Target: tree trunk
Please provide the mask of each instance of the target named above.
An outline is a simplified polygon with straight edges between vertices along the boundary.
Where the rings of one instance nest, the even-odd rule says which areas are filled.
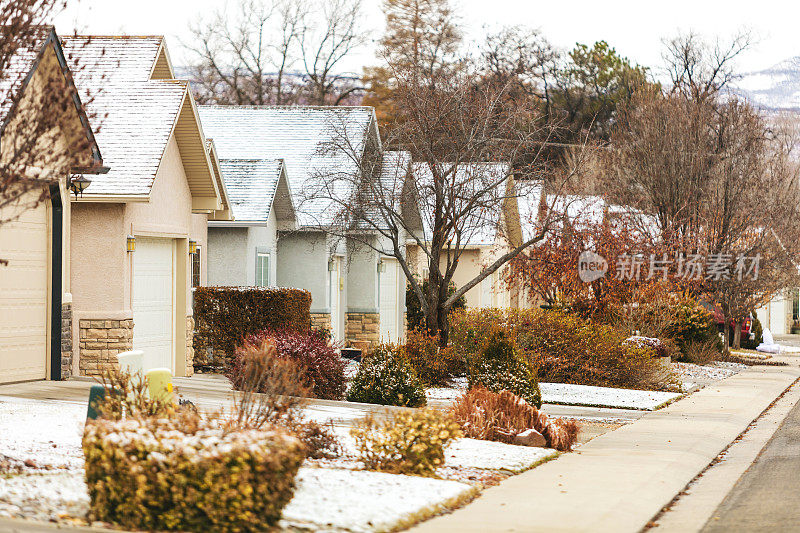
[[[728,355],[730,351],[731,337],[731,330],[730,325],[732,318],[728,313],[724,313],[723,320],[724,345],[723,350],[723,354]]]
[[[737,349],[741,349],[741,322],[739,321],[734,322],[733,341],[733,347]]]
[[[437,335],[439,342],[439,346],[443,348],[447,346],[449,334],[449,327],[448,312],[441,306],[435,304],[429,306],[428,312],[426,315],[426,327],[429,335]]]

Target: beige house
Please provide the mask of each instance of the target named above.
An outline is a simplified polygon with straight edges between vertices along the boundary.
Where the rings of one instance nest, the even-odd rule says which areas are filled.
[[[89,111],[100,118],[97,140],[110,172],[95,178],[84,194],[73,201],[71,236],[71,280],[73,299],[72,339],[75,353],[73,371],[82,375],[96,375],[115,363],[118,352],[135,349],[144,351],[144,368],[166,367],[179,377],[193,373],[191,286],[204,283],[208,216],[229,207],[215,169],[213,147],[206,142],[187,82],[176,80],[162,37],[126,37],[80,36],[63,39],[64,50],[78,58],[82,69],[75,77],[79,90],[92,95]]]
[[[77,169],[94,172],[103,170],[101,156],[79,98],[75,93],[64,52],[52,27],[41,27],[30,44],[20,48],[10,63],[0,84],[0,163],[4,173],[17,173],[43,180],[41,186],[33,186],[0,210],[0,220],[12,220],[0,226],[0,257],[6,264],[0,264],[0,383],[44,379],[60,379],[68,377],[71,363],[70,330],[62,331],[62,319],[69,322],[71,305],[70,246],[70,205],[69,174]],[[64,109],[63,116],[52,116],[52,109]],[[64,107],[56,99],[69,98]],[[44,201],[38,202],[44,193]]]
[[[457,287],[461,287],[479,275],[485,268],[510,249],[511,243],[517,242],[520,237],[519,218],[515,198],[509,198],[505,204],[500,224],[493,220],[477,220],[473,223],[466,224],[471,230],[465,245],[461,244],[462,252],[452,280]],[[465,294],[467,308],[516,307],[520,306],[519,291],[505,281],[505,269],[501,268],[483,280]],[[427,279],[429,271],[426,257],[415,242],[409,241],[407,245],[407,253],[410,266],[420,279]],[[483,163],[479,164],[466,165],[457,172],[487,172],[500,177],[508,174],[508,166],[504,164]],[[412,176],[420,183],[431,180],[427,164],[413,163]],[[431,215],[426,216],[426,199],[421,199],[419,203],[424,226],[429,223]],[[446,261],[442,260],[440,268],[445,268]],[[430,230],[423,228],[428,239]]]

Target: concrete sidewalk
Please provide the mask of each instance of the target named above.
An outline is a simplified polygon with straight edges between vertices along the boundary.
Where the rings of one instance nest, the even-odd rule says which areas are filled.
[[[638,532],[785,390],[800,376],[797,358],[788,359],[790,367],[752,367],[732,377],[704,389],[660,411],[649,413],[636,422],[596,438],[577,450],[526,473],[509,478],[498,486],[486,490],[478,500],[454,513],[436,518],[417,527],[417,531],[590,531]]]

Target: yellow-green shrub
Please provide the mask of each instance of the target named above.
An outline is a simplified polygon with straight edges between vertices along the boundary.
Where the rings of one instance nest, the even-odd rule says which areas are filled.
[[[444,464],[444,450],[451,440],[462,436],[462,432],[458,423],[450,415],[429,408],[397,414],[391,419],[379,424],[370,416],[350,431],[355,440],[361,460],[368,469],[387,472],[426,476],[432,476],[436,469]]]
[[[348,401],[355,402],[412,407],[418,407],[426,405],[427,401],[422,383],[411,366],[403,356],[399,347],[392,344],[379,344],[362,361],[357,372],[352,381],[347,397]]]
[[[222,421],[202,418],[190,411],[168,418],[130,418],[126,420],[99,419],[87,423],[83,439],[86,480],[90,497],[90,519],[115,523],[127,529],[146,530],[220,531],[241,532],[262,531],[277,523],[294,490],[294,478],[304,457],[304,447],[297,438],[281,428],[229,430]]]

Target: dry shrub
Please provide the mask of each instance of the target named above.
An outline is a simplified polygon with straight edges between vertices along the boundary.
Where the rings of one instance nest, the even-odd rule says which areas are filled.
[[[168,417],[175,413],[176,407],[172,401],[161,398],[151,398],[149,394],[149,387],[147,378],[140,372],[132,373],[127,370],[107,369],[101,375],[98,380],[107,392],[94,407],[99,417],[114,420],[121,420],[124,416],[133,417]]]
[[[691,340],[684,343],[683,360],[690,363],[701,365],[705,365],[719,358],[721,354],[716,340],[699,341]]]
[[[457,350],[469,360],[482,352],[483,348],[496,332],[505,332],[536,370],[540,381],[615,387],[659,389],[670,383],[670,377],[653,358],[653,350],[623,343],[629,335],[624,331],[604,324],[595,324],[576,315],[555,310],[501,309],[471,311],[453,315],[450,338]]]
[[[305,456],[305,448],[299,440],[278,426],[264,426],[260,429],[231,429],[222,419],[202,417],[189,409],[167,417],[132,417],[122,420],[98,419],[87,423],[82,444],[85,457],[85,470],[90,499],[90,519],[115,523],[127,529],[142,530],[223,531],[228,532],[261,531],[276,524],[283,508],[291,498],[295,487],[294,478]]]
[[[227,375],[241,395],[237,395],[235,406],[235,423],[240,427],[259,428],[265,424],[279,422],[291,421],[297,418],[302,397],[309,395],[310,391],[305,384],[304,372],[294,361],[278,357],[275,345],[271,339],[264,338],[255,343],[246,341],[237,351],[236,365]]]
[[[314,331],[298,331],[289,329],[265,330],[246,339],[250,344],[258,344],[265,339],[270,339],[275,345],[278,355],[282,358],[292,360],[304,370],[306,385],[311,391],[314,397],[325,399],[338,400],[342,399],[345,389],[344,369],[345,365],[337,351],[318,333]]]
[[[458,423],[450,415],[434,409],[427,408],[398,414],[383,423],[377,423],[371,415],[351,430],[361,459],[367,469],[393,473],[427,476],[433,476],[436,469],[444,464],[444,450],[451,440],[462,437],[462,433]]]
[[[326,425],[321,425],[313,421],[298,423],[293,426],[293,431],[306,447],[307,456],[316,459],[332,459],[341,455],[341,445],[334,431],[332,422],[329,421]]]
[[[413,329],[408,331],[406,342],[402,347],[403,355],[425,385],[433,386],[445,386],[451,383],[453,377],[464,374],[466,369],[463,360],[457,356],[456,352],[448,347],[443,349],[439,347],[439,338],[435,335],[431,335],[421,330]]]
[[[528,429],[534,429],[544,436],[548,446],[563,451],[569,451],[577,438],[579,426],[574,420],[551,419],[521,398],[507,391],[497,393],[485,389],[477,388],[470,390],[457,400],[451,410],[455,419],[460,425],[466,436],[472,438],[512,443],[516,435]]]

